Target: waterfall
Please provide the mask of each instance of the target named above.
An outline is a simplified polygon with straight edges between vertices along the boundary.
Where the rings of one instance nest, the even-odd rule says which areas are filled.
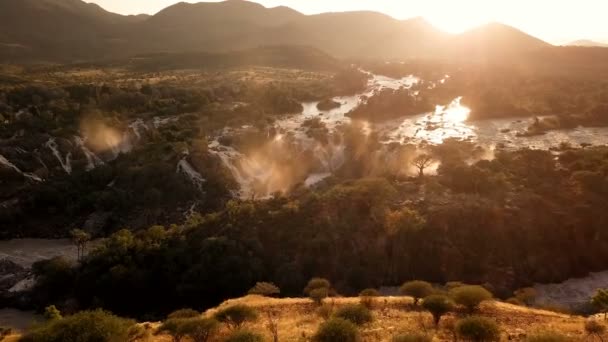
[[[76,145],[80,147],[83,153],[87,159],[87,165],[86,170],[89,171],[93,169],[98,166],[104,165],[104,162],[96,155],[89,149],[85,146],[86,136],[84,139],[78,136],[75,136],[74,138]]]
[[[178,162],[176,172],[185,174],[199,190],[203,191],[203,185],[206,181],[199,172],[195,170],[192,166],[187,160],[187,155]]]
[[[26,173],[22,171],[21,170],[2,155],[0,155],[0,165],[3,165],[11,169],[29,179],[38,182],[42,182],[43,180],[39,177],[35,175],[30,173]]]
[[[141,119],[137,119],[128,126],[133,132],[139,141],[140,138],[141,140],[142,131],[147,131],[150,129],[149,128],[145,122]]]
[[[51,137],[46,143],[45,146],[49,148],[53,153],[66,173],[71,174],[72,170],[71,159],[71,152],[68,152],[66,156],[65,160],[63,159],[59,150],[58,151],[58,146],[54,138]]]

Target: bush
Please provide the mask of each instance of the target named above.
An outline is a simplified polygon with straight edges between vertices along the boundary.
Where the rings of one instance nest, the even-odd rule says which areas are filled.
[[[129,330],[136,322],[115,316],[110,313],[100,310],[94,311],[83,311],[71,316],[59,319],[51,320],[34,328],[22,337],[21,341],[28,342],[63,342],[67,341],[74,342],[115,341],[128,341]]]
[[[500,333],[498,325],[493,321],[487,318],[473,316],[460,320],[456,325],[456,330],[458,335],[463,338],[476,342],[483,342],[500,341]]]
[[[61,319],[62,317],[61,312],[57,309],[55,305],[49,305],[51,306],[47,306],[44,311],[44,315],[43,315],[45,319],[50,320]]]
[[[263,342],[263,337],[259,334],[246,330],[238,330],[229,335],[224,341],[227,342]]]
[[[168,315],[168,319],[178,319],[193,318],[201,316],[202,315],[198,312],[192,309],[181,309],[173,312]]]
[[[596,320],[592,319],[586,321],[584,326],[585,330],[589,335],[593,335],[600,336],[606,331],[606,326],[602,324]]]
[[[458,304],[463,306],[470,312],[475,311],[483,301],[492,299],[493,295],[489,291],[484,288],[480,286],[472,285],[468,285],[455,288],[450,291],[450,295],[454,301]]]
[[[431,284],[427,282],[423,281],[415,280],[417,281],[413,281],[407,282],[402,285],[400,289],[401,294],[408,296],[414,297],[414,305],[417,305],[419,300],[423,298],[432,294],[434,290]]]
[[[190,337],[193,342],[205,342],[209,341],[219,328],[219,323],[217,320],[210,318],[193,318],[191,319],[187,319],[182,323],[181,330],[184,335]]]
[[[335,316],[349,321],[357,325],[362,325],[370,322],[373,320],[372,315],[369,309],[362,305],[350,304],[352,305],[347,305],[340,308],[336,311]]]
[[[400,334],[393,337],[391,341],[394,342],[431,342],[433,338],[425,334],[417,333],[408,333],[406,334]]]
[[[219,321],[226,324],[231,328],[240,328],[245,322],[250,321],[255,321],[257,318],[257,312],[252,308],[246,305],[240,304],[236,304],[222,309],[215,313],[214,317]]]
[[[431,295],[424,298],[422,306],[433,315],[435,325],[438,325],[441,317],[453,309],[453,304],[451,300],[447,296],[441,295]]]
[[[330,318],[332,316],[334,309],[333,305],[328,304],[324,304],[320,306],[319,306],[316,311],[319,316],[326,320]]]
[[[376,301],[376,297],[380,296],[380,292],[378,290],[374,289],[365,289],[359,293],[360,301],[361,304],[371,310],[375,305]]]
[[[310,299],[314,301],[317,305],[321,305],[324,299],[328,297],[328,289],[326,288],[320,288],[309,291],[309,295]]]
[[[533,334],[526,338],[526,342],[567,342],[571,340],[567,337],[563,335],[557,333],[549,332],[543,332],[539,333]]]
[[[248,294],[254,295],[271,296],[275,296],[280,294],[280,290],[275,284],[267,282],[258,282],[257,284],[248,291]]]
[[[174,342],[178,342],[182,340],[186,335],[186,334],[183,328],[184,326],[185,319],[173,318],[165,320],[157,330],[155,334],[160,334],[165,333],[171,336]]]
[[[304,294],[309,295],[310,297],[310,293],[315,290],[320,289],[326,289],[328,293],[331,287],[331,283],[326,279],[322,278],[312,278],[308,283],[304,290]]]
[[[359,334],[356,325],[347,320],[339,318],[332,318],[320,326],[313,338],[313,341],[318,342],[357,342],[359,338]]]

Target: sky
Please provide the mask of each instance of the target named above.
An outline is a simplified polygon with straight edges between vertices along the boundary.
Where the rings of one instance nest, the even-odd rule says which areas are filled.
[[[458,33],[489,22],[499,22],[516,27],[528,33],[552,43],[560,44],[579,39],[591,39],[608,43],[608,0],[255,0],[267,7],[285,5],[306,14],[336,11],[365,10],[379,11],[400,19],[422,16],[437,27],[447,32]],[[153,14],[177,2],[177,0],[84,0],[96,3],[109,11],[124,14]],[[186,2],[199,2],[194,0]],[[209,2],[218,0],[205,0]]]

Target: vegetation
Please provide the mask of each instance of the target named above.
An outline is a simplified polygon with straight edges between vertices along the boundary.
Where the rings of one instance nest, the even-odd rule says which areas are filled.
[[[401,294],[413,297],[414,299],[414,305],[417,305],[419,300],[432,294],[434,290],[431,284],[425,281],[415,280],[417,281],[412,281],[404,283],[400,288]]]
[[[571,340],[567,337],[561,334],[552,332],[542,332],[540,333],[536,333],[531,335],[526,338],[526,342],[567,342]]]
[[[489,291],[484,288],[480,286],[474,285],[467,285],[465,286],[458,287],[450,291],[450,295],[454,302],[465,307],[467,311],[471,313],[478,309],[480,304],[484,301],[492,299],[492,295]]]
[[[246,305],[238,304],[223,308],[217,311],[214,316],[218,321],[226,324],[232,329],[239,329],[245,323],[249,321],[255,321],[258,317],[257,312],[252,308]]]
[[[315,335],[314,334],[313,340],[317,342],[357,342],[359,339],[359,333],[357,327],[352,322],[339,318],[333,318],[323,323],[322,323]]]
[[[328,297],[331,289],[331,283],[327,279],[321,278],[312,278],[308,283],[304,289],[304,294],[308,295],[317,305],[321,305],[324,299]]]
[[[459,321],[456,326],[457,333],[462,338],[475,342],[483,342],[500,341],[500,331],[498,325],[492,320],[487,318],[475,316],[470,316],[472,317],[465,318]]]
[[[255,286],[251,288],[248,292],[248,294],[254,294],[266,296],[275,296],[280,294],[280,290],[277,286],[272,283],[264,282],[257,282]]]
[[[374,289],[363,289],[359,294],[360,300],[360,304],[371,310],[376,306],[376,297],[380,296],[380,292],[378,290]]]
[[[50,320],[34,328],[20,339],[25,342],[62,342],[69,341],[80,342],[103,341],[129,341],[130,328],[133,326],[134,322],[129,320],[123,319],[101,310],[94,311],[83,311],[73,315],[63,318]]]
[[[430,312],[433,316],[435,325],[438,326],[442,316],[449,312],[453,309],[453,304],[449,297],[442,295],[431,295],[424,298],[422,304],[423,308]]]
[[[600,312],[604,313],[604,316],[605,320],[608,315],[608,289],[598,289],[598,290],[591,300],[592,305],[594,305]]]
[[[409,333],[407,334],[401,334],[397,335],[392,338],[392,342],[432,342],[432,338],[428,335],[420,333]]]
[[[225,340],[225,342],[263,342],[263,337],[259,334],[246,330],[239,330],[232,332]]]
[[[606,326],[602,324],[596,320],[592,319],[588,319],[585,323],[584,327],[587,334],[592,337],[598,337],[601,341],[603,335],[606,331]]]
[[[357,325],[363,325],[372,321],[373,319],[371,311],[366,307],[362,305],[347,305],[342,307],[341,307],[335,312],[334,316],[342,319],[347,320]]]

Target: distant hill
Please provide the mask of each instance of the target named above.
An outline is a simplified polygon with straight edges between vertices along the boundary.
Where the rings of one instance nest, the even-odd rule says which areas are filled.
[[[604,43],[602,43],[590,40],[577,40],[564,45],[569,46],[588,47],[608,47],[608,44]]]
[[[152,16],[124,16],[108,12],[96,5],[77,0],[1,0],[0,6],[0,60],[12,62],[33,61],[72,61],[117,58],[149,53],[181,53],[190,51],[223,52],[273,45],[313,46],[339,58],[380,58],[385,59],[411,57],[445,57],[461,51],[466,53],[507,52],[514,54],[548,44],[511,27],[499,24],[492,24],[455,36],[440,31],[421,18],[398,20],[380,13],[363,11],[305,15],[287,7],[266,8],[259,4],[242,0],[208,3],[179,3],[169,7]]]

